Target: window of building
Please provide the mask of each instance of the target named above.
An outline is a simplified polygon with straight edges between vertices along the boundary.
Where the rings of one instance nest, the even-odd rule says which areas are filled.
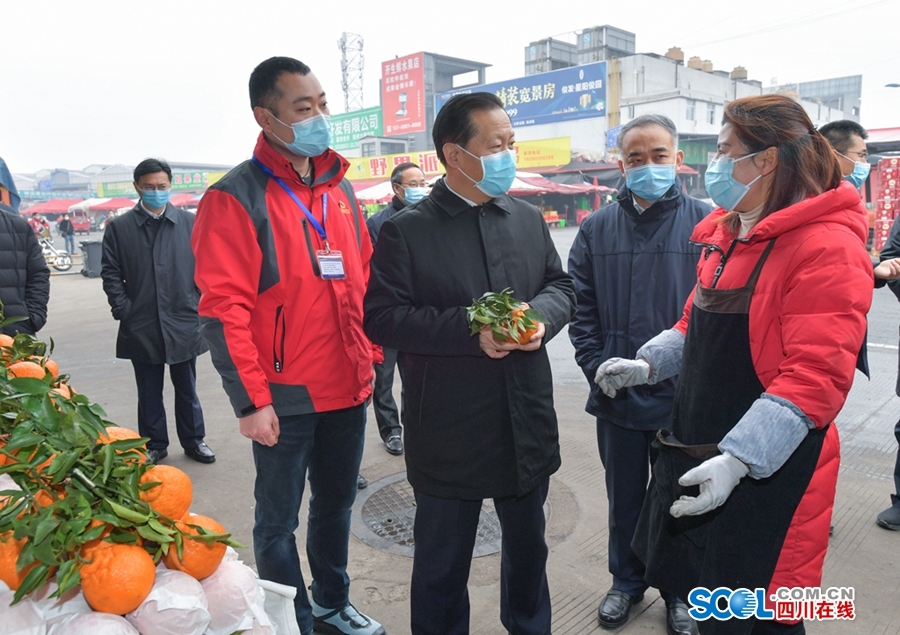
[[[686,109],[685,118],[690,121],[695,121],[695,100],[686,100]]]
[[[716,109],[714,104],[710,103],[708,106],[707,119],[709,124],[715,125],[716,121]]]

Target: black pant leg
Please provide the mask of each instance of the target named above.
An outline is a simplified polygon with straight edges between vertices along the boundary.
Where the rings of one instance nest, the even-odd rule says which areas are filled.
[[[175,393],[175,407],[176,429],[180,443],[184,449],[190,449],[195,447],[204,440],[205,434],[204,420],[201,405],[196,390],[196,357],[187,361],[169,366],[170,377]]]
[[[411,586],[411,635],[467,635],[469,631],[470,608],[467,586],[482,501],[443,499],[416,492],[416,513],[414,529],[415,548]]]
[[[167,424],[163,398],[164,364],[146,364],[132,360],[138,393],[138,430],[140,435],[149,438],[147,449],[159,450],[167,448],[169,441],[167,431]]]
[[[605,469],[608,504],[609,550],[609,570],[613,577],[613,587],[633,596],[638,595],[648,588],[643,578],[646,567],[635,554],[631,546],[648,486],[650,463],[650,440],[653,434],[646,431],[631,430],[602,419],[597,419],[597,434],[600,457]]]
[[[392,391],[397,355],[397,351],[392,349],[383,348],[384,363],[374,365],[375,384],[373,395],[373,408],[380,435],[383,441],[392,435],[399,435],[401,431],[401,425],[398,410]]]
[[[551,603],[546,571],[548,549],[545,539],[545,520],[543,507],[549,490],[549,476],[534,490],[525,496],[493,499],[502,530],[501,583],[501,623],[511,635],[548,635],[551,631]]]

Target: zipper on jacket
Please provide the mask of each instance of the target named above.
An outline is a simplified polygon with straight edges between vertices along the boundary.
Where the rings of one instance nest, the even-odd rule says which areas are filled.
[[[710,288],[715,288],[719,278],[723,271],[725,265],[735,248],[739,240],[734,239],[729,247],[727,253],[723,253],[720,263],[715,270],[713,280]]]
[[[702,256],[704,260],[708,260],[711,255],[714,251],[720,251],[724,256],[724,251],[717,245],[709,243],[705,243],[691,240],[688,240],[689,244],[694,246],[701,247],[703,250]]]
[[[308,221],[305,218],[301,220],[304,231],[310,260],[313,270],[315,276],[320,277],[321,274],[316,256],[313,247],[311,236],[309,229]]]
[[[284,352],[285,344],[285,323],[283,311],[283,305],[276,307],[275,316],[275,325],[273,346],[274,368],[277,373],[281,373],[283,369]]]

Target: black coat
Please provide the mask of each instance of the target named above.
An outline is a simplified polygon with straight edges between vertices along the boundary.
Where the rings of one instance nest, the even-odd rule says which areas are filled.
[[[383,223],[399,211],[407,206],[395,194],[390,205],[376,213],[366,219],[366,223],[373,246],[377,243],[377,241],[381,227]]]
[[[169,204],[161,220],[151,219],[139,205],[111,221],[106,228],[103,239],[101,274],[105,291],[115,319],[120,321],[116,350],[117,357],[150,364],[172,364],[188,361],[209,349],[200,336],[200,325],[197,311],[199,292],[194,282],[195,261],[191,246],[191,236],[195,216]]]
[[[399,351],[398,362],[404,387],[407,417],[404,423],[408,479],[417,491],[444,498],[473,499],[526,494],[560,467],[557,420],[553,405],[551,368],[545,347],[533,352],[516,351],[501,360],[490,359],[480,350],[478,336],[470,336],[464,308],[485,292],[513,288],[514,297],[529,303],[547,318],[545,343],[558,333],[570,319],[575,307],[574,283],[564,271],[541,212],[524,201],[503,195],[484,205],[472,207],[449,190],[442,179],[428,197],[388,219],[381,228],[372,262],[370,281],[365,300],[364,332],[377,344]]]
[[[1,331],[6,334],[13,335],[17,332],[34,334],[42,328],[47,320],[47,307],[50,289],[49,278],[50,272],[35,234],[26,220],[18,216],[12,208],[0,203],[0,300],[3,304],[3,313],[6,318],[22,316],[29,319],[7,325]]]
[[[636,212],[630,191],[623,187],[616,203],[602,208],[585,219],[570,250],[568,271],[575,279],[578,297],[578,308],[567,332],[576,351],[576,361],[585,373],[591,390],[586,409],[592,415],[629,429],[650,430],[662,428],[669,423],[675,388],[675,378],[658,383],[620,390],[614,399],[607,398],[593,381],[601,362],[613,357],[633,359],[639,347],[663,330],[672,328],[682,315],[685,302],[697,280],[697,265],[702,248],[689,242],[694,226],[712,210],[709,205],[684,194],[677,184],[640,215]]]

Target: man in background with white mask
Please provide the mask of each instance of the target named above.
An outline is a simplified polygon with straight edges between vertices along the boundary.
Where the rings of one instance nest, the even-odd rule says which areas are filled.
[[[405,449],[407,476],[415,494],[414,557],[410,594],[412,635],[463,635],[469,633],[468,577],[483,499],[492,497],[502,532],[500,619],[506,630],[521,635],[545,635],[551,632],[550,594],[547,581],[544,506],[549,488],[549,478],[560,466],[557,420],[553,406],[552,379],[545,343],[564,327],[574,311],[574,287],[563,267],[540,210],[526,202],[507,195],[516,173],[513,128],[501,101],[493,94],[481,92],[454,96],[439,111],[432,130],[436,153],[447,172],[424,200],[386,221],[380,231],[365,301],[365,331],[375,343],[397,351],[406,396]],[[496,340],[488,327],[472,335],[464,308],[485,293],[507,290],[547,318],[524,344]]]
[[[198,209],[193,241],[203,334],[239,422],[241,434],[251,440],[256,473],[253,545],[260,577],[297,588],[294,605],[301,633],[385,635],[382,626],[357,611],[350,602],[347,569],[350,519],[364,443],[366,401],[371,394],[372,366],[381,357],[362,332],[362,301],[368,278],[371,242],[351,186],[344,176],[350,163],[329,148],[331,137],[328,106],[323,87],[305,64],[289,57],[272,57],[255,68],[249,82],[251,105],[260,133],[251,159],[237,166],[207,191]],[[310,598],[307,594],[294,535],[307,475],[311,492],[305,548],[312,580]]]
[[[569,328],[569,336],[576,350],[576,360],[588,379],[591,390],[585,410],[596,417],[598,445],[605,470],[609,515],[609,568],[614,583],[600,603],[597,617],[601,627],[616,628],[628,621],[631,607],[641,601],[648,586],[643,578],[644,566],[630,548],[646,493],[650,464],[656,458],[650,446],[658,430],[668,425],[674,396],[674,378],[654,385],[620,390],[617,397],[605,395],[594,381],[599,369],[611,358],[632,359],[639,346],[678,319],[695,281],[700,248],[688,243],[694,226],[712,210],[708,205],[685,194],[675,174],[683,161],[674,124],[664,115],[642,115],[625,124],[617,138],[622,157],[618,164],[626,182],[616,202],[593,213],[582,224],[570,252],[568,269],[576,283],[578,308]],[[684,635],[698,632],[684,602],[660,589],[667,606],[667,634]]]
[[[403,452],[401,426],[403,407],[403,396],[401,392],[401,407],[399,412],[392,393],[392,389],[397,355],[395,349],[383,348],[384,362],[375,365],[375,383],[373,395],[373,408],[380,435],[388,453],[400,456]],[[374,247],[377,242],[379,232],[384,222],[402,209],[417,203],[428,194],[427,182],[424,174],[416,163],[407,162],[397,165],[392,172],[390,181],[394,195],[390,205],[368,218],[366,223]]]

